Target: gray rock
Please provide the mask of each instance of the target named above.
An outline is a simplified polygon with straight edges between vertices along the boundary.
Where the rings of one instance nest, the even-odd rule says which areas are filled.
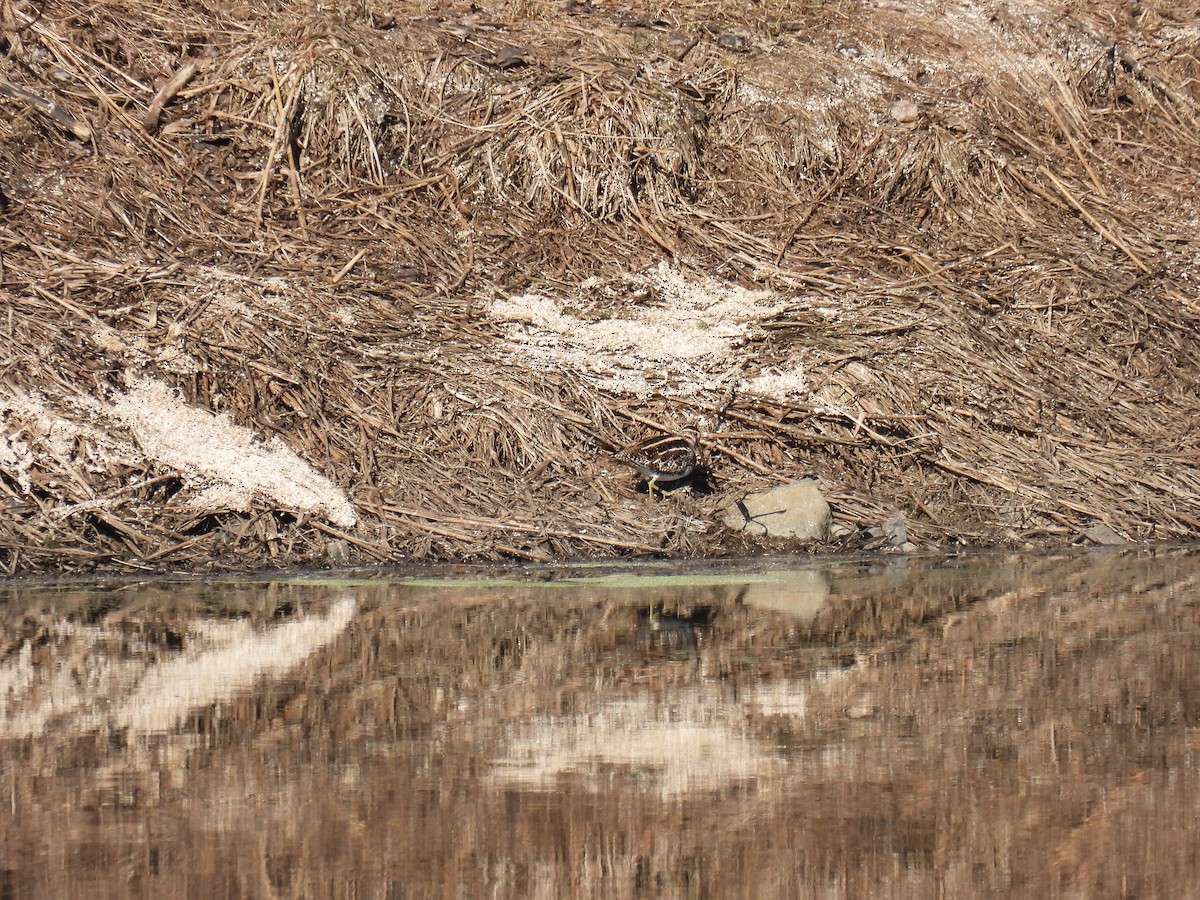
[[[334,566],[341,566],[347,564],[350,558],[350,546],[348,542],[342,539],[331,539],[325,542],[325,550],[327,562]]]
[[[1097,522],[1084,531],[1084,536],[1096,544],[1110,546],[1121,545],[1129,542],[1109,526],[1101,522]]]
[[[748,495],[743,501],[725,510],[721,519],[728,527],[755,535],[774,538],[791,538],[803,540],[823,540],[828,536],[832,521],[830,507],[813,479],[805,479],[760,493]]]
[[[884,521],[880,526],[871,527],[865,532],[867,539],[863,544],[863,550],[886,550],[897,549],[903,552],[910,552],[916,547],[908,539],[907,529],[904,519],[900,517],[894,517]]]
[[[882,522],[882,534],[887,540],[888,545],[894,547],[899,547],[908,542],[906,523],[902,517],[895,517]]]

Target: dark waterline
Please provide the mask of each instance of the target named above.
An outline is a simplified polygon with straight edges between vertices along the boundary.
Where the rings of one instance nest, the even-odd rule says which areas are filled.
[[[1032,555],[997,553],[940,559],[872,558],[438,571],[436,583],[412,573],[357,573],[331,578],[12,584],[0,587],[0,787],[9,814],[0,818],[0,896],[670,897],[1053,896],[1187,896],[1199,882],[1196,756],[1200,743],[1200,553],[1188,548]]]

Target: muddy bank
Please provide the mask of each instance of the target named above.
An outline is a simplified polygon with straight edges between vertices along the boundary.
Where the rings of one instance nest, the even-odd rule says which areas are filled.
[[[720,525],[720,512],[753,491],[813,476],[850,534],[901,518],[912,544],[1060,544],[1103,539],[1191,540],[1200,532],[1195,422],[1198,412],[1196,32],[1146,4],[946,4],[680,4],[653,16],[619,4],[313,4],[161,7],[124,0],[77,12],[25,2],[6,7],[0,51],[0,561],[4,574],[113,568],[159,571],[430,560],[752,553],[760,544]],[[703,483],[653,497],[609,454],[632,440],[698,427],[708,466]]]

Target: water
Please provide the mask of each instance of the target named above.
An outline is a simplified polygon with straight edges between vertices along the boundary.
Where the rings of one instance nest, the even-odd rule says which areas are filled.
[[[536,570],[505,578],[156,582],[0,587],[0,860],[0,897],[533,897],[1194,896],[1200,880],[1197,755],[1200,750],[1200,554],[1183,550],[934,559],[693,566],[683,578],[670,566]]]

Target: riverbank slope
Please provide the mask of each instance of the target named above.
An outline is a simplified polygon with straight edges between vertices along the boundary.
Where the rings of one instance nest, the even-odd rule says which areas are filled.
[[[1199,534],[1200,303],[1197,286],[1200,30],[1147,3],[982,3],[624,3],[192,4],[184,9],[120,0],[82,10],[11,4],[0,51],[0,571],[191,570],[402,561],[753,552],[757,545],[719,525],[719,512],[753,491],[812,476],[848,535],[900,516],[916,546],[1195,539]],[[627,442],[699,427],[708,476],[658,498],[610,456]]]

